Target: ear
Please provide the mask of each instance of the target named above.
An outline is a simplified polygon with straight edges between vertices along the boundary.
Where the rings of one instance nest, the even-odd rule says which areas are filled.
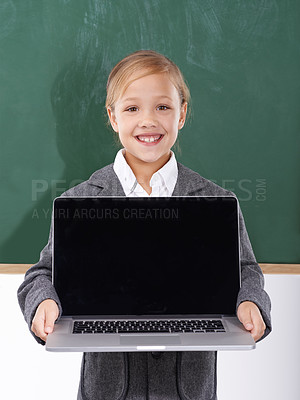
[[[187,106],[188,106],[187,102],[184,102],[181,107],[180,114],[180,116],[178,126],[178,130],[182,129],[185,123],[187,111]]]
[[[119,132],[118,127],[118,126],[115,114],[112,110],[111,107],[107,107],[107,111],[110,122],[113,129],[117,134]]]

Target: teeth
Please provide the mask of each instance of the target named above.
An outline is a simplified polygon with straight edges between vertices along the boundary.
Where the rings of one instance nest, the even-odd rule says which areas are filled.
[[[140,141],[149,142],[147,143],[158,141],[161,137],[161,135],[157,136],[153,137],[155,136],[144,137],[146,136],[142,137],[138,136],[138,138]]]

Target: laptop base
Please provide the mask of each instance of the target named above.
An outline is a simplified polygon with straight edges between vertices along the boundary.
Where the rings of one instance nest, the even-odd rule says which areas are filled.
[[[111,352],[162,351],[211,351],[234,350],[250,350],[255,349],[256,345],[250,333],[246,331],[236,317],[225,317],[221,318],[227,332],[213,333],[182,333],[178,334],[174,333],[170,334],[151,333],[151,335],[146,333],[110,334],[82,334],[78,335],[71,333],[74,320],[73,318],[63,317],[55,326],[53,333],[48,335],[46,346],[46,351],[59,352]]]

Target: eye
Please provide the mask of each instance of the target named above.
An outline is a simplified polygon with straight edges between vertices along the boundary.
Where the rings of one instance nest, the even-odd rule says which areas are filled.
[[[171,108],[165,105],[161,105],[157,107],[159,110],[167,110]]]
[[[132,112],[137,111],[137,107],[133,106],[128,108],[124,111],[127,111]]]

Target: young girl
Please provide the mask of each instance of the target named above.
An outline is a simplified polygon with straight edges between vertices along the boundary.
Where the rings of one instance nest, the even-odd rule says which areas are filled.
[[[166,57],[153,51],[138,51],[122,59],[112,70],[108,79],[106,107],[111,126],[118,135],[123,147],[117,154],[113,163],[95,172],[89,180],[65,192],[64,196],[172,196],[234,195],[177,162],[171,148],[175,143],[180,129],[184,126],[189,100],[189,91],[177,66]],[[166,400],[183,399],[216,399],[216,352],[168,352],[156,353],[136,352],[134,353],[84,353],[78,395],[78,399],[98,400],[103,399],[162,399]],[[59,299],[51,283],[51,232],[49,242],[42,252],[39,262],[26,273],[25,279],[18,292],[19,304],[35,339],[43,345],[62,311]],[[255,259],[247,233],[242,215],[240,211],[240,244],[242,284],[237,301],[237,316],[256,341],[262,339],[271,331],[270,314],[270,299],[263,289],[264,281],[262,273]]]

